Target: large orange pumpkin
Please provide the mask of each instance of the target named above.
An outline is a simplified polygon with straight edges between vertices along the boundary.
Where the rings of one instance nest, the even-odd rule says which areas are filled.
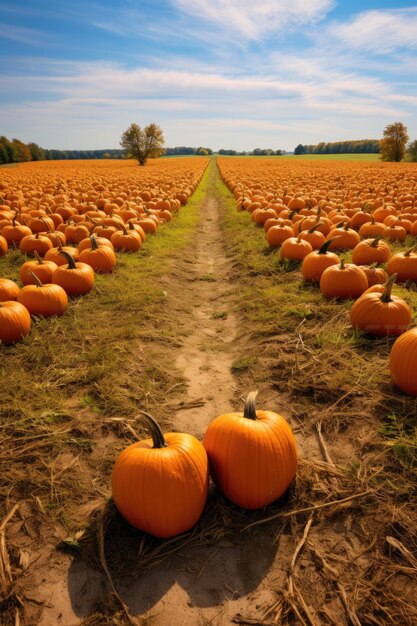
[[[410,395],[417,396],[417,327],[409,330],[396,340],[392,348],[390,356],[390,370],[393,381],[401,390]]]
[[[256,392],[251,392],[248,396],[243,413],[231,413],[219,416],[211,422],[207,428],[203,443],[209,458],[211,476],[221,492],[236,505],[249,509],[261,508],[280,497],[287,489],[295,476],[297,464],[297,445],[290,426],[282,416],[271,411],[257,411],[255,406]]]
[[[190,529],[199,519],[206,503],[209,479],[207,454],[202,444],[192,435],[184,433],[168,433],[164,435],[156,421],[149,414],[143,414],[143,418],[151,434],[151,438],[132,444],[121,453],[114,466],[112,476],[112,495],[118,510],[130,524],[155,536],[165,538],[177,535]]]

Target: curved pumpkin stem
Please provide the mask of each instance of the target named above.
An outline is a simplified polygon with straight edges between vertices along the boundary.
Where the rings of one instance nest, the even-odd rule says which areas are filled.
[[[417,244],[407,250],[404,254],[405,258],[406,257],[410,256],[411,253],[417,251]]]
[[[318,254],[326,254],[331,244],[341,236],[339,236],[328,239],[325,243],[324,243],[320,249],[319,248]]]
[[[391,294],[392,290],[392,288],[395,282],[397,277],[397,273],[396,273],[392,275],[391,275],[389,279],[386,281],[384,291],[381,296],[380,301],[386,303],[392,302]]]
[[[76,269],[76,266],[75,261],[72,255],[62,249],[58,253],[65,257],[68,263],[68,269]]]
[[[38,252],[35,249],[34,254],[35,258],[39,265],[42,265],[44,263],[43,259],[39,256]]]
[[[255,401],[259,391],[253,391],[248,394],[245,404],[243,415],[244,418],[255,420],[257,419],[256,412],[256,406]]]
[[[383,234],[379,234],[381,235],[376,236],[373,240],[370,245],[370,247],[377,247],[377,245],[382,238],[383,240]]]
[[[35,281],[37,287],[44,287],[44,285],[39,278],[34,272],[30,271],[29,274]]]
[[[157,421],[149,413],[142,411],[140,412],[144,419],[146,425],[150,432],[153,444],[153,449],[167,447],[167,444],[165,440],[161,429]]]
[[[308,231],[309,234],[313,233],[319,226],[324,225],[324,222],[321,222],[319,221],[311,227]],[[305,217],[304,219],[306,219]]]

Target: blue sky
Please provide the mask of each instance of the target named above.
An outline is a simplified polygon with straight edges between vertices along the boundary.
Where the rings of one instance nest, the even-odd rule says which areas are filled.
[[[380,137],[386,124],[401,120],[408,128],[411,139],[417,138],[417,2],[356,0],[158,0],[55,0],[0,0],[0,134],[36,142],[47,148],[76,149],[116,148],[123,130],[132,122],[161,124],[168,146],[186,145],[242,149],[269,148],[291,150],[299,143]]]

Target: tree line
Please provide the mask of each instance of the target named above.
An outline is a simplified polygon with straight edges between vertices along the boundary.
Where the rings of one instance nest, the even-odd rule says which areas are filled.
[[[0,164],[10,164],[31,161],[56,160],[108,159],[122,159],[126,158],[126,150],[120,149],[78,150],[63,150],[42,148],[36,143],[31,143],[25,144],[21,140],[15,139],[10,140],[4,136],[0,136]],[[181,155],[210,155],[214,153],[210,148],[198,147],[181,147],[166,148],[163,153],[168,156]]]
[[[322,142],[312,145],[308,145],[298,144],[294,150],[294,155],[307,154],[325,154],[358,153],[380,153],[380,140],[376,139],[364,139],[362,140],[358,140],[331,142]]]

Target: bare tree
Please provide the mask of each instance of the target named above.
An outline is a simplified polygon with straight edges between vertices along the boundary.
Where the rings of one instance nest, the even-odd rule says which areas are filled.
[[[144,166],[148,158],[155,158],[160,156],[165,151],[163,147],[165,142],[162,129],[157,124],[152,123],[142,128],[137,123],[132,123],[126,131],[124,131],[121,137],[120,144],[127,152],[129,157],[137,159],[140,166]]]

